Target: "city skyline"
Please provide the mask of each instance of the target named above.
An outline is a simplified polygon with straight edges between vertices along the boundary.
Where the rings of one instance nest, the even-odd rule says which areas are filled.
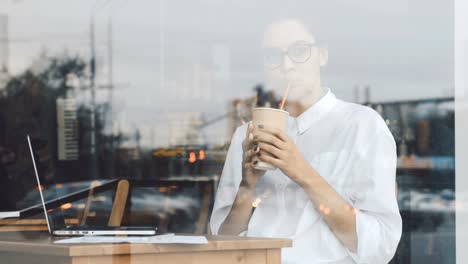
[[[233,99],[253,96],[253,87],[262,81],[262,69],[258,54],[259,42],[263,28],[272,20],[283,17],[297,17],[309,25],[319,38],[325,40],[330,52],[330,62],[323,70],[324,84],[330,87],[341,98],[352,101],[355,96],[353,87],[371,85],[372,91],[371,100],[378,101],[408,99],[423,97],[438,97],[452,95],[453,75],[452,5],[441,4],[437,1],[400,0],[389,3],[375,3],[369,0],[315,2],[303,1],[285,11],[281,2],[263,0],[258,2],[201,0],[188,3],[179,1],[141,1],[137,3],[116,0],[96,15],[96,23],[98,75],[101,84],[107,82],[107,15],[112,12],[113,19],[114,81],[117,85],[114,94],[114,103],[117,113],[115,121],[128,129],[134,126],[143,128],[144,142],[151,142],[148,136],[151,130],[157,130],[164,142],[169,142],[169,132],[163,129],[171,122],[170,113],[204,113],[209,119],[220,114]],[[89,59],[89,18],[91,8],[95,1],[64,2],[55,0],[35,1],[4,1],[9,17],[10,69],[13,74],[22,72],[44,48],[51,54],[77,54]],[[217,137],[226,136],[223,122],[210,129]],[[427,41],[435,34],[439,35],[440,42]],[[106,91],[101,91],[98,97],[107,98]]]

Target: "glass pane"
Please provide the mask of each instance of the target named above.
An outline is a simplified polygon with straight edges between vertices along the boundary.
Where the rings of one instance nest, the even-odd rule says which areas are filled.
[[[298,1],[291,3],[270,1],[160,0],[156,1],[94,0],[72,1],[0,1],[0,241],[27,241],[54,246],[47,231],[40,189],[50,214],[57,214],[50,229],[67,225],[106,228],[115,220],[122,226],[157,228],[159,234],[216,235],[242,236],[240,244],[251,237],[292,239],[295,246],[281,250],[282,263],[304,263],[309,260],[377,263],[454,263],[456,254],[455,141],[454,58],[454,1],[394,1],[386,3],[371,1]],[[129,261],[140,262],[139,248],[130,245]],[[36,253],[32,252],[14,263],[34,259]],[[128,180],[129,188],[117,188],[120,179]],[[4,256],[14,260],[16,254],[9,252]],[[37,166],[38,185],[31,153]],[[29,208],[18,217],[13,213]],[[254,127],[250,134],[247,130],[249,122]],[[30,149],[26,138],[29,134],[32,145]]]

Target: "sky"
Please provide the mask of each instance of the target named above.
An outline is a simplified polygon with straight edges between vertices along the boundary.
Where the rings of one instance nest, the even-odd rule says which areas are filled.
[[[90,21],[92,6],[106,5],[95,14],[99,84],[107,84],[108,20],[112,13],[114,82],[117,86],[114,93],[115,124],[127,132],[139,127],[146,145],[165,145],[177,142],[177,132],[195,117],[202,116],[208,120],[226,112],[232,99],[253,96],[253,87],[262,81],[262,68],[259,49],[262,32],[268,23],[280,18],[297,18],[303,21],[329,49],[329,63],[323,70],[323,82],[340,98],[351,101],[355,100],[355,87],[370,86],[372,102],[453,96],[453,2],[444,0],[396,0],[392,1],[370,0],[287,1],[207,0],[131,0],[79,0],[0,0],[0,14],[7,14],[9,18],[9,69],[14,74],[25,71],[44,49],[49,55],[64,54],[77,54],[89,59],[90,49]],[[202,132],[211,143],[225,142],[230,136],[227,122],[219,122]],[[104,99],[108,96],[105,90],[99,92],[99,98]]]

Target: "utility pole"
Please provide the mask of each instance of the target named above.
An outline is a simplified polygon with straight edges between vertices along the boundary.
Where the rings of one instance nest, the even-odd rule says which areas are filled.
[[[160,84],[159,93],[164,95],[165,83],[165,47],[164,16],[164,11],[163,13],[164,5],[164,0],[159,0],[159,14],[160,34]]]
[[[113,93],[114,89],[113,70],[113,28],[112,23],[113,25],[113,20],[112,13],[109,15],[108,22],[108,74],[109,96],[108,100],[109,104],[109,114],[110,126],[112,130],[113,128]]]
[[[99,9],[97,7],[98,1],[96,1],[92,8],[90,18],[90,80],[91,102],[91,109],[90,120],[91,124],[90,147],[91,163],[90,174],[90,178],[94,180],[98,178],[97,171],[96,143],[96,93],[96,85],[95,81],[96,77],[96,64],[95,31],[95,17],[98,11],[105,7],[111,0],[107,0]]]
[[[90,146],[91,164],[90,176],[92,180],[97,179],[97,162],[96,151],[96,147],[95,116],[96,107],[95,102],[95,88],[96,90],[95,83],[96,68],[95,61],[96,63],[95,39],[95,13],[93,9],[90,20],[90,50],[91,54],[90,59],[90,80],[91,102],[91,109],[90,120],[91,124]]]
[[[94,13],[91,18],[90,29],[90,40],[91,45],[90,50],[91,50],[90,65],[90,80],[91,102],[92,107],[91,118],[91,128],[92,132],[91,141],[91,153],[94,154],[95,150],[95,137],[94,133],[95,125],[94,119],[95,109],[95,93],[96,85],[95,87],[96,63],[95,38],[95,28]]]
[[[111,156],[111,164],[109,170],[110,177],[114,177],[115,171],[114,172],[115,155],[114,151],[115,145],[113,132],[114,130],[114,126],[113,117],[114,119],[113,110],[113,93],[114,89],[113,70],[113,24],[112,9],[108,19],[107,31],[108,35],[108,50],[107,48],[108,54],[108,86],[109,84],[108,99],[109,108],[108,111],[108,117],[110,122],[111,140],[110,148]]]

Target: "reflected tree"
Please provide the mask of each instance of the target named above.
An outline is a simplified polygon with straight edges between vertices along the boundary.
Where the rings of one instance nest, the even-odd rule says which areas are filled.
[[[9,79],[4,88],[6,92],[0,99],[0,200],[5,201],[1,206],[0,210],[7,210],[15,207],[14,203],[20,199],[25,192],[35,187],[34,174],[26,140],[26,134],[32,138],[41,178],[46,183],[52,183],[54,179],[60,182],[67,181],[87,180],[89,175],[86,170],[90,154],[87,150],[90,124],[90,104],[81,104],[77,109],[79,140],[79,159],[75,161],[59,161],[57,157],[57,111],[56,102],[58,98],[65,98],[73,88],[67,85],[67,75],[72,73],[83,81],[87,79],[87,65],[83,59],[79,57],[62,56],[64,57],[42,58],[42,70],[38,70],[32,67],[22,73]],[[106,160],[114,147],[123,141],[123,135],[108,135],[104,133],[106,113],[110,109],[105,103],[97,106],[95,123],[96,131],[96,153],[98,160]],[[100,173],[105,173],[107,177],[113,177],[104,169],[99,169]],[[79,89],[78,93],[85,93],[87,89]]]

